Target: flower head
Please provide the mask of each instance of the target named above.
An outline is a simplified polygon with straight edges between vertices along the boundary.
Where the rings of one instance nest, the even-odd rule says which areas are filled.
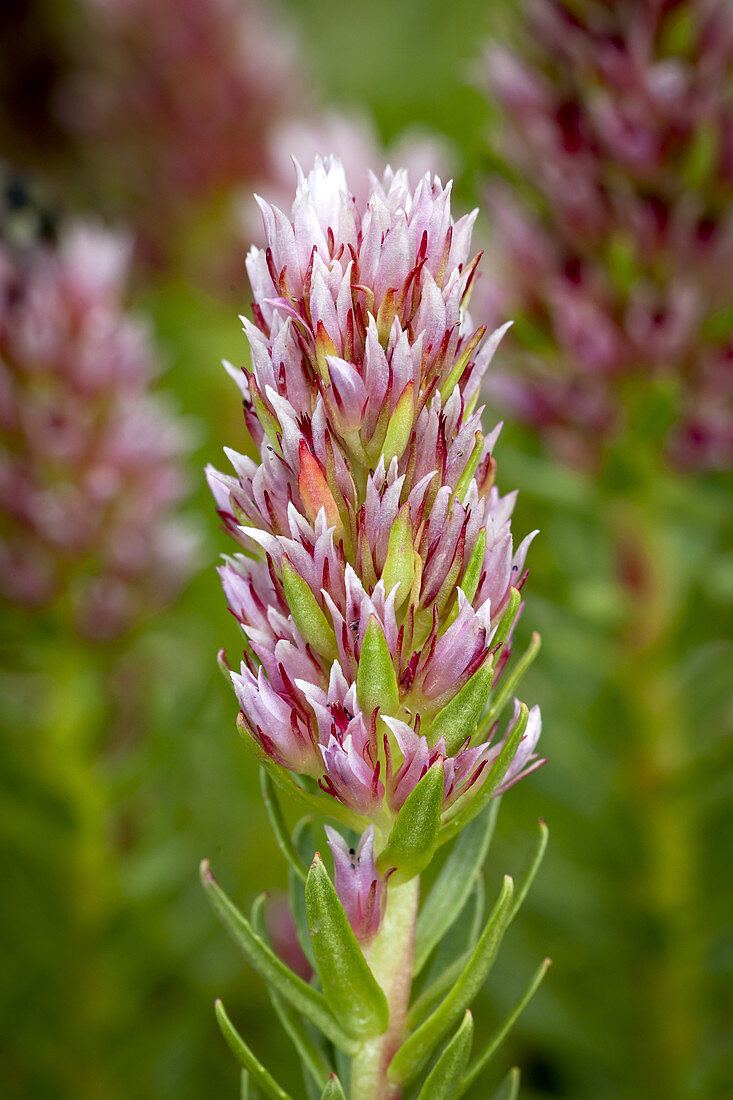
[[[529,541],[513,547],[510,523],[515,495],[500,496],[494,484],[496,430],[484,437],[476,404],[480,384],[500,338],[474,326],[466,309],[477,261],[469,252],[473,215],[452,221],[449,188],[427,175],[411,190],[405,171],[370,177],[367,203],[358,205],[338,159],[317,160],[307,177],[301,170],[291,215],[260,199],[267,243],[246,258],[254,295],[254,323],[244,320],[253,367],[242,375],[230,368],[242,391],[245,418],[262,461],[227,451],[234,473],[207,472],[223,523],[242,548],[221,569],[230,608],[248,643],[241,672],[233,674],[244,725],[267,764],[292,770],[350,812],[352,821],[375,822],[379,840],[430,766],[440,760],[444,773],[443,813],[448,817],[479,791],[497,754],[481,721],[494,673],[505,665]],[[536,721],[526,735],[517,776],[532,755],[539,727]]]
[[[105,638],[119,634],[176,592],[193,565],[195,538],[172,513],[185,490],[180,459],[188,443],[182,426],[149,390],[155,371],[153,350],[145,327],[124,312],[122,301],[129,251],[125,241],[99,229],[81,225],[65,231],[56,250],[48,245],[0,246],[0,584],[5,597],[22,606],[44,606],[66,591],[79,630],[88,637]]]

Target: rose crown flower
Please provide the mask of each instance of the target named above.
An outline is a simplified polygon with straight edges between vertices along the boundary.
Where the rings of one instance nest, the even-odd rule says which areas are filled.
[[[368,196],[361,203],[351,191],[340,159],[317,159],[307,177],[300,168],[291,215],[260,199],[267,245],[247,256],[255,321],[243,320],[253,363],[244,373],[226,365],[242,393],[245,419],[260,459],[227,450],[234,473],[207,472],[223,523],[240,547],[219,569],[227,601],[245,639],[244,659],[236,672],[220,657],[240,704],[239,726],[258,756],[269,819],[290,868],[290,901],[298,938],[318,977],[319,988],[301,982],[269,945],[258,900],[249,922],[226,897],[204,862],[201,877],[217,913],[274,992],[273,1003],[291,1036],[293,1008],[350,1059],[350,1100],[401,1100],[450,1028],[465,1017],[427,1079],[451,1064],[450,1095],[461,1096],[481,1071],[490,1052],[467,1067],[472,1026],[468,1005],[489,971],[501,935],[516,911],[509,876],[482,932],[472,933],[444,974],[437,958],[425,988],[408,1012],[412,983],[478,888],[499,794],[536,767],[540,715],[515,699],[511,719],[502,718],[521,675],[538,649],[536,635],[522,658],[510,664],[514,625],[520,609],[530,535],[515,549],[510,524],[515,496],[498,494],[493,452],[499,428],[484,436],[477,394],[502,333],[474,327],[467,308],[478,259],[469,252],[474,215],[452,220],[449,188],[428,174],[411,190],[405,170],[368,176]],[[254,1057],[219,1003],[218,1022],[233,1052],[269,1095],[287,1095]],[[331,1060],[307,1056],[297,1041],[313,1096],[346,1097]],[[438,849],[471,825],[454,844],[418,915],[420,876]],[[287,792],[310,812],[288,836],[277,792]],[[322,817],[337,821],[324,831],[334,866],[331,878],[319,852]],[[539,863],[547,834],[543,825],[521,898]],[[519,1009],[528,1001],[548,967],[543,963]],[[419,1096],[447,1096],[431,1087]]]
[[[181,459],[188,446],[187,432],[160,400],[149,392],[155,373],[154,353],[146,328],[122,309],[129,250],[125,242],[98,228],[78,224],[63,232],[57,247],[38,243],[0,243],[0,590],[5,598],[22,607],[44,607],[63,596],[82,635],[97,641],[122,634],[178,591],[194,564],[197,540],[192,532],[173,512],[185,490]]]
[[[228,451],[234,474],[208,473],[224,525],[242,548],[220,568],[226,599],[247,640],[244,662],[232,678],[241,708],[240,721],[262,761],[309,802],[359,829],[375,823],[377,857],[396,815],[430,770],[440,772],[441,827],[452,830],[479,805],[534,767],[540,716],[519,705],[505,734],[496,737],[497,719],[512,687],[500,679],[511,650],[511,626],[518,612],[529,536],[515,549],[509,523],[516,495],[498,495],[493,451],[498,429],[484,437],[476,398],[501,334],[474,327],[466,309],[478,258],[469,253],[474,214],[452,221],[449,188],[426,175],[411,192],[404,171],[371,178],[365,209],[351,196],[340,161],[317,159],[307,178],[301,170],[291,216],[259,199],[268,244],[247,255],[255,321],[243,320],[253,359],[250,372],[230,371],[242,390],[245,419],[262,461]]]

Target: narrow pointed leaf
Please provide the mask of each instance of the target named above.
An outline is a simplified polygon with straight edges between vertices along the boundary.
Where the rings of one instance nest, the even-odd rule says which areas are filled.
[[[513,920],[521,906],[531,886],[543,860],[547,845],[549,832],[546,824],[541,818],[538,822],[538,839],[536,845],[519,878],[510,919]]]
[[[439,947],[424,988],[411,1007],[408,1016],[409,1029],[415,1029],[426,1019],[461,975],[482,931],[485,893],[481,874],[467,904],[451,930],[450,935],[444,937]]]
[[[268,992],[275,1011],[286,1033],[291,1040],[298,1054],[304,1071],[315,1083],[319,1091],[323,1088],[333,1070],[327,1058],[321,1044],[317,1042],[304,1020],[268,984]],[[268,940],[264,914],[265,894],[261,894],[254,901],[251,912],[251,922],[255,931],[264,941]]]
[[[261,792],[269,820],[279,847],[289,865],[299,878],[305,883],[306,871],[294,847],[288,832],[279,803],[274,783],[271,776],[264,767],[260,767],[260,774]]]
[[[346,1100],[346,1097],[338,1077],[334,1074],[332,1074],[321,1095],[321,1100]]]
[[[317,652],[332,662],[338,655],[335,633],[307,583],[297,572],[287,557],[282,557],[282,578],[286,599],[296,625],[303,638]]]
[[[389,649],[382,627],[376,616],[372,615],[367,626],[360,655],[357,676],[357,695],[360,706],[365,715],[370,716],[377,706],[383,714],[396,715],[399,702],[397,679]]]
[[[456,1100],[456,1083],[461,1080],[470,1055],[473,1036],[473,1019],[470,1011],[466,1010],[463,1020],[456,1032],[439,1057],[429,1074],[418,1096],[418,1100]]]
[[[493,679],[493,667],[490,659],[481,666],[443,709],[439,711],[434,720],[425,731],[430,743],[434,745],[441,736],[445,739],[447,752],[450,756],[457,751],[466,739],[471,737],[475,732],[489,697]]]
[[[383,1034],[388,1025],[389,1013],[385,995],[368,966],[337,893],[320,856],[316,854],[307,877],[305,891],[308,920],[316,963],[327,1002],[332,1012],[349,1034],[361,1038]]]
[[[520,1072],[518,1067],[512,1068],[492,1100],[517,1100],[519,1091],[520,1077]]]
[[[474,887],[477,876],[485,860],[494,830],[500,799],[494,799],[489,805],[460,835],[453,850],[444,865],[430,893],[421,908],[417,923],[413,976],[419,974],[433,950],[459,916]]]
[[[454,1094],[457,1099],[464,1094],[483,1071],[539,987],[552,962],[546,958],[533,977],[530,985],[517,1004],[497,1030],[480,1056],[474,1060],[461,1080]]]
[[[250,1100],[249,1077],[246,1070],[242,1070],[240,1081],[240,1100]]]
[[[414,1080],[430,1056],[436,1045],[461,1016],[480,989],[494,962],[504,933],[508,924],[513,894],[513,884],[510,876],[505,876],[502,890],[481,937],[458,980],[445,998],[433,1012],[408,1038],[396,1053],[388,1070],[389,1081],[405,1084]]]
[[[460,587],[464,593],[468,602],[472,602],[478,587],[482,572],[486,548],[486,528],[480,528],[474,547],[460,583]],[[456,598],[445,625],[445,630],[456,620],[459,610],[459,604]]]
[[[315,961],[307,919],[305,899],[304,883],[290,867],[288,873],[288,896],[291,912],[295,924],[297,938],[302,950],[315,970]],[[303,818],[296,825],[292,835],[292,842],[301,863],[309,866],[317,846],[313,837],[312,818]]]
[[[444,789],[444,774],[442,761],[436,761],[407,797],[396,818],[386,846],[377,859],[377,869],[383,874],[396,867],[391,881],[395,884],[407,881],[423,870],[431,860],[436,847]]]
[[[355,1049],[355,1045],[334,1018],[323,995],[294,974],[274,953],[264,942],[219,886],[209,868],[208,861],[203,861],[201,869],[202,882],[215,911],[234,938],[250,964],[270,984],[299,1012],[309,1019],[335,1044],[351,1054]]]
[[[216,1017],[221,1031],[228,1045],[240,1064],[251,1078],[271,1100],[292,1100],[289,1094],[285,1092],[255,1056],[236,1030],[230,1020],[221,1001],[217,1000],[215,1004]]]

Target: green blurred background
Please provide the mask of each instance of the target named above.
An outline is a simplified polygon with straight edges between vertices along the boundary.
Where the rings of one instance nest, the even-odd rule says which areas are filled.
[[[4,867],[0,922],[4,961],[0,1008],[1,1092],[14,1100],[185,1100],[236,1095],[236,1070],[216,1031],[211,1005],[219,994],[255,1050],[296,1096],[301,1088],[294,1056],[276,1025],[263,984],[246,966],[212,917],[197,883],[197,861],[209,855],[223,884],[246,906],[261,890],[282,891],[287,879],[262,809],[255,761],[234,730],[235,703],[215,664],[220,645],[236,656],[239,644],[213,569],[218,553],[226,549],[199,468],[219,460],[221,446],[246,446],[238,399],[218,360],[243,361],[245,344],[236,315],[248,307],[245,282],[228,302],[179,275],[141,279],[134,305],[152,317],[166,369],[160,385],[196,423],[198,446],[189,463],[192,490],[188,510],[199,515],[207,531],[203,567],[174,606],[118,645],[92,650],[67,635],[53,620],[3,611],[0,828]],[[484,1032],[512,1005],[542,956],[552,956],[554,969],[500,1055],[496,1079],[513,1063],[523,1067],[523,1097],[577,1100],[664,1100],[733,1097],[730,1057],[733,953],[730,937],[733,772],[730,626],[733,591],[729,480],[720,474],[687,479],[663,474],[631,519],[647,529],[658,569],[662,628],[641,653],[628,641],[645,609],[631,606],[617,579],[610,534],[628,519],[628,503],[613,483],[593,482],[552,462],[531,434],[507,425],[498,453],[500,489],[521,489],[514,527],[517,537],[538,526],[521,633],[539,628],[544,644],[523,694],[543,707],[545,768],[505,796],[487,872],[488,887],[521,864],[539,815],[550,825],[551,846],[540,877],[510,935],[476,1014]],[[458,209],[479,203],[495,114],[471,81],[485,35],[500,29],[507,0],[410,0],[357,7],[332,0],[291,0],[287,7],[325,104],[371,111],[385,143],[416,122],[448,137],[454,150]],[[0,133],[5,154],[29,165],[65,155],[45,123],[43,79],[36,75],[34,98],[5,75]],[[53,52],[61,69],[75,16],[74,5],[12,2],[7,5],[3,52]],[[673,780],[660,779],[649,766],[661,747]]]

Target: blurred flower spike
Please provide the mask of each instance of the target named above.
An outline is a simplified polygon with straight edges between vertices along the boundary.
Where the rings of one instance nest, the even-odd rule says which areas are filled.
[[[231,674],[241,708],[240,725],[277,782],[326,815],[365,833],[354,857],[331,832],[338,888],[355,929],[367,938],[377,930],[383,874],[406,880],[433,853],[403,860],[395,837],[403,820],[416,812],[433,815],[434,832],[451,836],[493,797],[535,767],[540,715],[517,702],[513,718],[500,734],[497,721],[518,677],[506,673],[531,534],[515,549],[509,524],[516,494],[500,496],[494,484],[496,429],[485,437],[476,400],[502,333],[473,327],[467,306],[479,257],[469,253],[474,214],[452,221],[448,188],[426,174],[411,191],[405,171],[370,177],[368,201],[361,207],[350,193],[340,160],[318,158],[307,177],[299,170],[291,216],[261,200],[267,247],[251,250],[246,262],[254,294],[254,323],[243,319],[252,354],[252,369],[243,373],[228,368],[242,390],[245,419],[262,461],[227,451],[234,475],[208,470],[209,481],[225,526],[242,548],[219,569],[229,607],[242,629],[247,649],[240,670]]]
[[[653,448],[665,451],[671,468],[715,469],[733,464],[733,119],[729,78],[733,61],[733,6],[726,0],[687,0],[683,3],[571,3],[567,0],[534,0],[514,50],[493,43],[486,52],[484,82],[504,109],[503,176],[531,181],[529,202],[520,201],[521,190],[493,182],[489,193],[495,233],[491,296],[498,316],[515,316],[522,353],[517,372],[494,379],[499,402],[542,431],[561,453],[580,465],[595,466],[601,449],[634,418],[632,403],[645,385],[656,402],[639,419]]]
[[[0,592],[10,601],[25,608],[70,607],[76,629],[89,640],[105,640],[123,634],[176,593],[193,568],[198,538],[173,512],[185,491],[181,459],[188,446],[187,432],[164,404],[149,392],[157,368],[147,328],[123,310],[123,297],[129,253],[127,242],[99,228],[79,224],[64,231],[57,247],[41,243],[0,244]]]

